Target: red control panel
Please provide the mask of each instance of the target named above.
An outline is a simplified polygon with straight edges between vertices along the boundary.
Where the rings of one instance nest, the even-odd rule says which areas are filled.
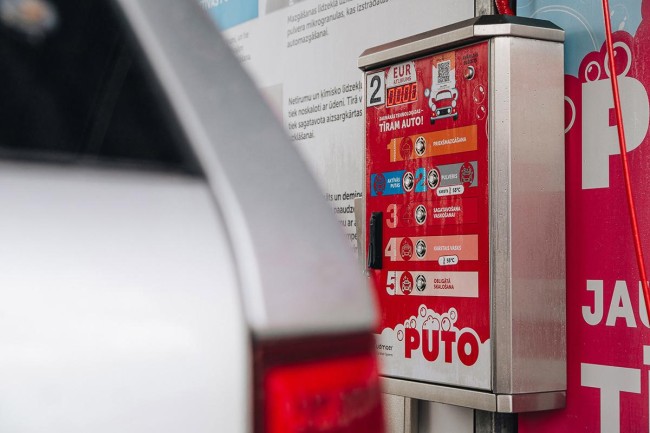
[[[399,63],[366,73],[366,219],[367,235],[366,250],[381,312],[381,322],[377,334],[377,345],[383,375],[482,389],[491,389],[488,173],[488,43],[483,42],[458,49]]]

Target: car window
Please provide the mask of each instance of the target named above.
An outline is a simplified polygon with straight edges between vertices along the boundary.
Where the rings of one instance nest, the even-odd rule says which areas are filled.
[[[154,166],[193,171],[196,166],[166,112],[166,106],[151,78],[138,59],[138,54],[108,1],[27,0],[0,0],[0,96],[0,156],[75,162],[96,161],[118,163],[135,163],[139,166]],[[50,15],[43,31],[20,27],[20,18],[15,16],[20,7],[38,8],[40,3]],[[24,10],[33,14],[34,10]]]

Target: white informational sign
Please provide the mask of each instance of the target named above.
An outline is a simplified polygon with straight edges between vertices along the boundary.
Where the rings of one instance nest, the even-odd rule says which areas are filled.
[[[356,246],[353,200],[361,196],[363,188],[364,141],[363,104],[363,76],[357,65],[357,59],[365,49],[473,17],[475,2],[468,0],[198,0],[224,31],[225,37],[283,122],[290,136],[313,171],[352,245]]]

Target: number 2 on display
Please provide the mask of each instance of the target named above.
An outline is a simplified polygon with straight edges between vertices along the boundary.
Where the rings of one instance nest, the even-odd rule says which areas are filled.
[[[367,102],[366,106],[370,107],[378,105],[381,105],[385,103],[385,85],[384,72],[377,72],[379,73],[370,74],[366,76],[366,96]]]

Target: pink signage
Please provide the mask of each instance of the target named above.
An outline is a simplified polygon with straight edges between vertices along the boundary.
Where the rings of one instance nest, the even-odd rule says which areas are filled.
[[[648,432],[650,399],[650,330],[640,286],[625,198],[625,194],[605,49],[604,44],[600,50],[587,54],[581,61],[578,76],[566,76],[567,234],[567,311],[568,377],[567,406],[564,410],[519,415],[519,431],[523,433],[534,432]],[[648,136],[650,73],[650,24],[646,18],[641,24],[634,37],[621,30],[614,34],[617,67],[628,146],[628,157],[647,265],[650,257],[650,145]],[[650,2],[645,2],[644,13],[650,9]]]

